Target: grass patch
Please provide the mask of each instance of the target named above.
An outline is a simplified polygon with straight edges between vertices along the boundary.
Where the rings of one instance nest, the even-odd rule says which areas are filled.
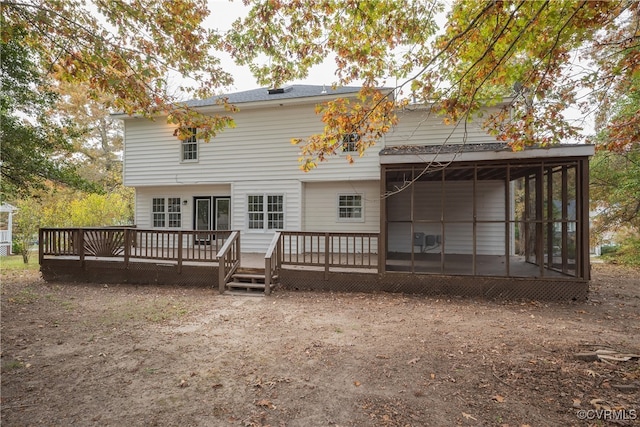
[[[2,370],[3,372],[7,372],[15,370],[23,367],[24,366],[23,362],[16,360],[6,362],[2,363]]]
[[[0,271],[10,271],[33,270],[37,270],[39,267],[38,258],[37,254],[32,254],[29,260],[28,264],[24,264],[23,260],[21,255],[14,255],[4,256],[0,257]]]
[[[31,304],[36,302],[40,298],[40,294],[39,294],[30,288],[24,288],[8,299],[9,302],[16,304]]]

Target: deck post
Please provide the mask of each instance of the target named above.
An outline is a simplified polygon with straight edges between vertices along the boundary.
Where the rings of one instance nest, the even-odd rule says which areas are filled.
[[[44,233],[42,228],[39,228],[38,234],[39,234],[38,238],[38,242],[39,250],[38,255],[39,261],[39,265],[43,265],[42,264],[44,257],[44,246],[43,241]]]
[[[271,266],[272,262],[270,257],[269,257],[265,259],[265,294],[266,296],[270,295],[271,277]]]
[[[222,295],[225,291],[226,285],[225,280],[226,272],[225,274],[226,264],[226,259],[227,255],[226,253],[221,257],[223,258],[218,258],[218,262],[219,282],[219,291]]]
[[[178,230],[178,251],[177,266],[177,270],[178,274],[181,274],[182,268],[183,254],[182,256],[183,246],[183,233],[181,229],[179,232]]]
[[[325,252],[324,250],[325,264],[324,277],[325,281],[328,281],[329,277],[329,252],[330,254],[329,247],[329,241],[330,243],[329,233],[325,233]]]
[[[131,240],[130,229],[125,227],[124,230],[124,263],[125,269],[128,269],[129,265]]]
[[[80,229],[77,229],[78,250],[79,259],[81,264],[81,267],[84,268],[85,266],[85,261],[84,240],[84,231],[82,228],[78,228]]]

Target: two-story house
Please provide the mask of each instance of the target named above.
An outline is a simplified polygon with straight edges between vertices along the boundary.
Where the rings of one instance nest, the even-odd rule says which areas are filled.
[[[304,174],[298,167],[299,148],[289,142],[293,137],[304,137],[321,131],[323,124],[315,111],[315,105],[338,97],[356,96],[359,87],[328,88],[321,86],[296,85],[277,91],[257,89],[227,95],[228,102],[240,108],[235,114],[236,128],[226,129],[208,143],[191,138],[179,142],[174,135],[175,127],[160,118],[154,121],[139,117],[121,117],[125,124],[124,184],[136,190],[135,225],[143,229],[238,230],[242,236],[242,252],[265,253],[276,231],[380,233],[374,245],[359,250],[378,253],[378,273],[407,273],[411,276],[520,278],[530,281],[567,280],[585,283],[589,278],[588,237],[588,157],[594,153],[591,145],[563,145],[551,148],[531,148],[517,153],[482,130],[479,120],[449,127],[423,106],[410,106],[398,112],[399,123],[352,165],[339,156]],[[214,98],[190,103],[203,112],[218,112],[221,108]],[[343,156],[351,149],[347,142]]]

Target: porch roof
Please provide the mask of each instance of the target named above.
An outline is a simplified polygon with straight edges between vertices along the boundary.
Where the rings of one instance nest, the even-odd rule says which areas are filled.
[[[2,203],[0,206],[0,212],[7,212],[11,213],[17,211],[18,209],[14,206],[10,204],[6,203]]]
[[[595,146],[582,144],[564,144],[547,147],[528,147],[522,151],[514,151],[505,143],[485,143],[481,144],[469,143],[467,144],[452,144],[417,146],[401,146],[387,147],[380,151],[380,164],[420,164],[432,162],[461,162],[527,159],[544,158],[577,157],[592,156],[595,152]]]

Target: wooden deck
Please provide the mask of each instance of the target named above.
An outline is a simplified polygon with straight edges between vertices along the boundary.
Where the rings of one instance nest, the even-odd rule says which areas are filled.
[[[374,233],[327,233],[277,232],[266,254],[242,252],[240,231],[190,231],[144,230],[133,228],[104,228],[100,229],[40,229],[40,264],[44,279],[108,283],[146,283],[208,286],[218,289],[222,293],[234,287],[259,287],[268,295],[276,284],[288,289],[332,290],[341,291],[376,291],[454,294],[472,296],[505,296],[509,298],[566,299],[584,299],[588,290],[588,281],[529,263],[521,257],[422,254],[388,254],[387,260],[375,251],[362,249],[378,248],[378,235]],[[261,275],[259,286],[253,278],[249,286],[242,279],[243,274]]]

